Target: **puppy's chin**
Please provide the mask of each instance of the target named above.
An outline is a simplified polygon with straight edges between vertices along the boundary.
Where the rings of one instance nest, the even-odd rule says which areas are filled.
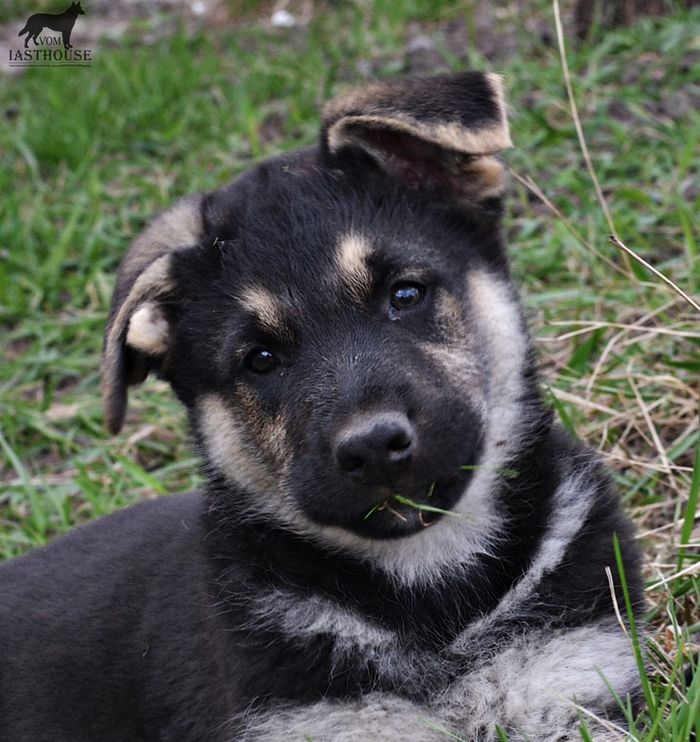
[[[448,481],[436,482],[434,486],[419,487],[404,494],[387,487],[372,488],[372,492],[366,492],[363,499],[366,504],[361,506],[355,501],[352,507],[339,507],[309,514],[313,520],[321,525],[339,527],[361,537],[382,540],[408,537],[432,527],[444,517],[466,518],[469,517],[452,511],[464,492],[471,475],[471,472],[463,472]]]

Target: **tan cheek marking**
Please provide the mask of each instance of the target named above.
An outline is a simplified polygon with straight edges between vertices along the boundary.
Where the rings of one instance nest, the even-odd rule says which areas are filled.
[[[340,239],[336,254],[336,262],[342,281],[354,300],[361,302],[367,301],[371,293],[371,275],[367,263],[367,259],[371,253],[371,246],[365,238],[355,233],[350,233]]]
[[[209,394],[198,400],[200,428],[208,455],[214,464],[232,481],[253,492],[270,492],[278,487],[278,479],[266,464],[260,452],[256,448],[253,436],[242,422],[238,420],[219,395]]]
[[[478,358],[469,347],[469,343],[465,341],[457,342],[447,345],[432,343],[420,343],[419,347],[422,353],[440,368],[447,382],[459,398],[468,402],[484,421],[487,415],[487,385],[483,370],[480,366]]]
[[[424,342],[419,344],[419,348],[435,365],[439,367],[450,385],[459,394],[466,398],[483,418],[486,414],[486,383],[483,370],[479,361],[479,357],[474,349],[475,338],[466,325],[462,306],[457,297],[441,291],[436,302],[436,319],[448,339],[441,342]]]
[[[436,318],[442,330],[453,340],[463,339],[467,337],[464,315],[461,305],[457,297],[440,291],[436,303]]]
[[[521,422],[525,409],[521,401],[523,393],[523,372],[527,351],[527,337],[522,326],[519,306],[507,282],[485,271],[475,270],[468,276],[468,293],[475,330],[478,334],[485,356],[487,395],[489,418],[484,444],[483,464],[492,470],[503,465],[518,447],[520,440],[518,436],[522,429]]]
[[[511,294],[508,285],[502,280],[484,271],[474,271],[468,277],[468,293],[473,317],[479,332],[483,335],[490,357],[490,365],[498,383],[503,385],[503,393],[508,389],[516,399],[521,389],[521,378],[523,361],[527,350],[526,336],[522,327],[518,304]]]
[[[286,418],[281,413],[270,418],[265,414],[254,392],[241,386],[236,393],[236,399],[251,431],[251,436],[254,436],[266,455],[266,458],[276,465],[282,464],[291,454],[288,442]]]
[[[239,302],[244,310],[254,315],[263,327],[272,333],[284,339],[293,341],[292,333],[285,319],[284,308],[280,301],[267,290],[258,286],[250,286],[243,289],[239,298]]]

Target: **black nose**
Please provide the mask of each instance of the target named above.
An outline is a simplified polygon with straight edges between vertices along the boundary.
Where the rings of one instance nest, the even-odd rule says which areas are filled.
[[[416,433],[411,423],[403,413],[393,412],[382,412],[355,419],[336,436],[335,455],[338,466],[343,472],[370,482],[384,481],[408,466],[413,456],[416,442]]]

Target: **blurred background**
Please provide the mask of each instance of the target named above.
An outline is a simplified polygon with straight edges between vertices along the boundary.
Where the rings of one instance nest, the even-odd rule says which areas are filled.
[[[700,481],[698,394],[700,328],[697,310],[668,284],[608,239],[611,233],[697,301],[700,278],[698,215],[700,204],[700,11],[693,3],[658,0],[481,3],[462,0],[358,0],[267,2],[252,0],[84,0],[70,40],[75,49],[91,51],[88,66],[10,66],[12,51],[24,48],[18,33],[31,13],[64,11],[67,0],[6,0],[0,9],[0,376],[0,558],[14,556],[74,526],[135,501],[196,487],[197,465],[188,446],[184,416],[163,382],[152,379],[134,393],[125,431],[116,439],[105,435],[99,396],[99,354],[115,268],[131,240],[153,214],[186,193],[219,187],[260,159],[316,140],[322,103],[343,87],[382,77],[475,68],[499,72],[506,78],[514,148],[503,155],[513,175],[506,225],[513,266],[539,348],[546,395],[566,426],[602,452],[639,527],[648,581],[653,644],[652,698],[638,738],[686,740],[699,723],[700,689],[682,670],[694,661],[699,625],[700,530],[694,519]],[[570,70],[570,90],[561,65],[565,58]]]

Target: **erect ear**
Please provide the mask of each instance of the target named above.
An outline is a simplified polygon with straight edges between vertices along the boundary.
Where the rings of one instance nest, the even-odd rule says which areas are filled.
[[[154,220],[134,242],[120,265],[105,336],[102,361],[102,392],[107,429],[113,434],[118,433],[123,424],[127,404],[128,386],[141,383],[151,370],[159,368],[169,349],[171,311],[178,295],[178,287],[172,273],[173,253],[179,249],[190,247],[198,243],[204,230],[201,212],[202,196],[193,196],[183,200]]]
[[[350,92],[332,101],[326,109],[321,137],[322,154],[328,165],[342,167],[360,152],[370,156],[388,175],[410,186],[445,189],[458,199],[475,202],[501,196],[506,184],[504,167],[494,155],[511,145],[501,78],[493,73],[466,72],[425,78],[407,78],[373,84]]]

